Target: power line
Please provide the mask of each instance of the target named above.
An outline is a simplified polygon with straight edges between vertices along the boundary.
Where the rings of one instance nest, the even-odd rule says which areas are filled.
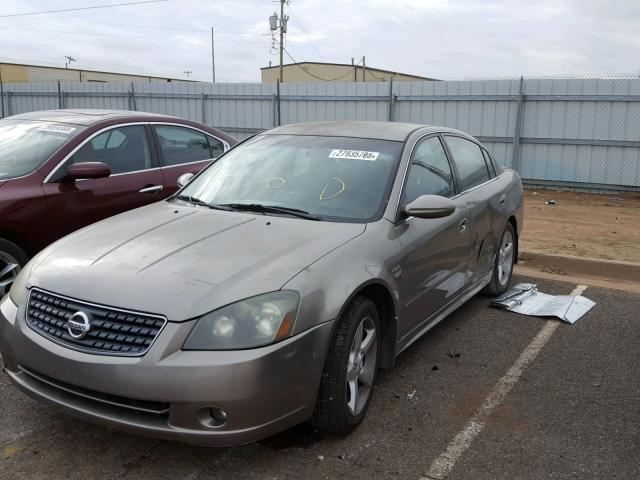
[[[322,55],[318,49],[315,43],[308,32],[308,31],[305,26],[299,18],[295,14],[292,8],[291,9],[291,5],[289,2],[288,6],[292,16],[297,22],[301,28],[305,36],[309,41],[321,60],[324,61],[324,59]]]
[[[170,1],[168,0],[142,0],[144,1],[129,2],[113,4],[107,4],[83,7],[80,7],[65,9],[42,11],[20,13],[0,15],[0,18],[12,17],[25,16],[45,14],[54,13],[59,13],[75,11],[88,10],[107,8],[121,6],[145,4],[163,2]]]
[[[344,78],[350,75],[353,75],[353,71],[350,71],[343,75],[335,78],[329,79],[318,76],[314,74],[301,65],[293,58],[285,47],[284,51],[290,59],[294,62],[295,66],[296,66],[304,71],[312,77],[322,81],[333,82]],[[357,64],[353,65],[354,71],[356,67],[361,63],[359,61]]]
[[[129,38],[152,39],[150,38],[159,39],[170,39],[165,36],[136,35],[113,33],[91,32],[84,32],[44,29],[38,29],[16,28],[11,27],[7,28],[6,27],[2,30],[11,30],[33,32],[54,33],[66,35],[88,35],[92,36],[115,37]],[[227,40],[221,40],[222,43],[241,43],[247,44],[251,43],[256,44],[264,44],[264,42],[249,39],[243,40],[225,39]]]

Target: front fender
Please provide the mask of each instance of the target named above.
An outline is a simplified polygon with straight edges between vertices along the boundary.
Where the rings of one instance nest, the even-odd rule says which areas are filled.
[[[293,334],[297,334],[319,324],[339,318],[344,309],[358,292],[372,284],[379,284],[387,290],[393,300],[396,323],[400,308],[398,285],[393,272],[399,261],[401,246],[397,238],[392,237],[391,223],[385,220],[368,225],[365,232],[310,265],[288,281],[282,288],[297,290],[301,296],[301,306]]]

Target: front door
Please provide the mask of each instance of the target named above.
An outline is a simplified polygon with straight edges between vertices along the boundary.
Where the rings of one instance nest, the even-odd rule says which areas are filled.
[[[154,134],[165,183],[166,194],[170,195],[176,192],[178,188],[177,181],[180,176],[186,173],[197,174],[225,151],[225,145],[222,141],[195,129],[185,126],[162,124],[154,124],[152,127]]]
[[[470,248],[470,238],[468,230],[468,212],[465,203],[453,198],[457,210],[448,217],[437,219],[422,219],[411,217],[405,219],[397,225],[399,239],[403,247],[404,257],[401,263],[401,274],[399,278],[399,285],[404,308],[401,335],[413,334],[415,329],[426,319],[452,299],[466,284],[466,263]],[[428,194],[452,198],[457,193],[451,166],[439,137],[431,136],[420,141],[414,150],[404,188],[401,205],[406,205],[420,196]]]
[[[56,226],[47,232],[49,243],[80,228],[113,215],[157,201],[165,197],[162,172],[157,166],[151,149],[147,130],[144,125],[131,125],[111,128],[93,137],[81,147],[43,184],[48,215],[56,221],[49,224]],[[65,171],[70,164],[83,162],[103,162],[111,168],[111,174],[108,178],[78,180],[74,181],[65,178]]]

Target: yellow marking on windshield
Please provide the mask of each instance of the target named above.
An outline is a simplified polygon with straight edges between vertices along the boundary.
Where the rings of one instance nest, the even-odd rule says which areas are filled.
[[[338,178],[333,177],[332,180],[335,180],[341,184],[341,189],[336,193],[332,195],[328,196],[325,197],[324,195],[329,185],[328,182],[325,186],[320,195],[320,200],[324,200],[334,198],[338,196],[343,193],[346,189],[346,185],[345,182]]]
[[[273,177],[275,178],[268,179],[265,183],[265,187],[269,189],[277,189],[281,188],[285,185],[286,181],[283,177]],[[277,185],[272,184],[275,180],[276,181],[282,182]]]

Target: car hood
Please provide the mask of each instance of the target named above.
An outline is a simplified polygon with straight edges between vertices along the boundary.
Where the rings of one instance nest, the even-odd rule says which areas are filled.
[[[293,218],[211,210],[206,208],[181,206],[164,201],[104,220],[63,238],[40,253],[33,261],[27,286],[34,286],[70,297],[104,305],[165,315],[169,320],[176,321],[191,319],[238,300],[279,289],[292,277],[321,257],[361,234],[366,226],[361,224],[323,222]]]

